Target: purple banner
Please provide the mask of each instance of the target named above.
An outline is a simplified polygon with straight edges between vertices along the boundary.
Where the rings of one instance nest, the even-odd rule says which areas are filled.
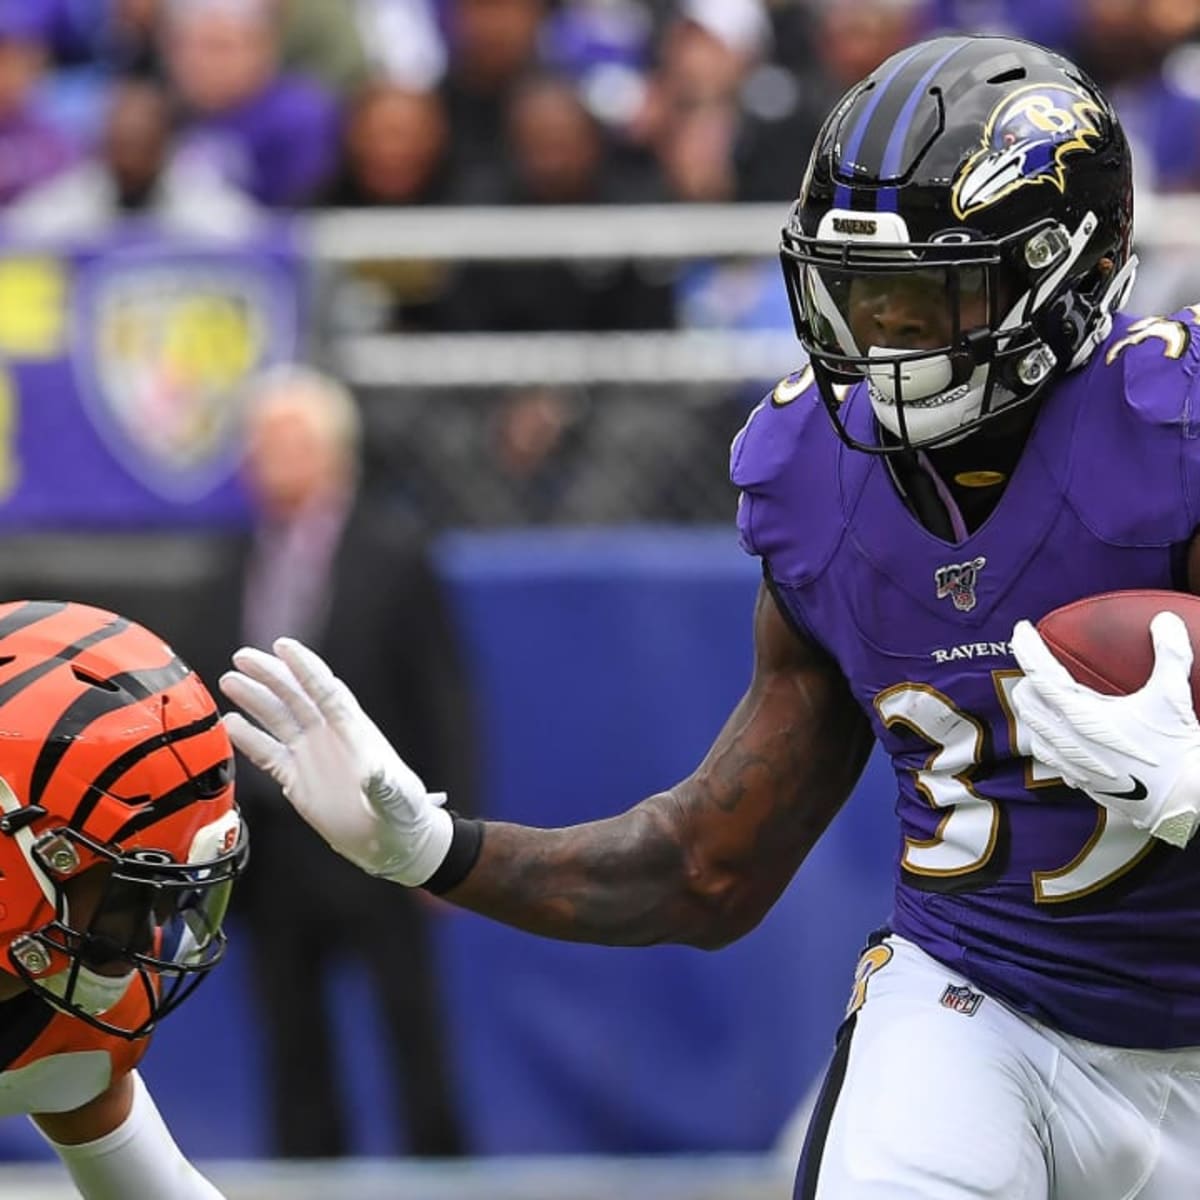
[[[247,379],[266,367],[297,355],[307,272],[294,238],[285,228],[247,242],[198,244],[143,235],[117,236],[105,243],[67,249],[0,245],[0,525],[3,529],[225,525],[242,522],[246,504],[238,482],[240,407]]]

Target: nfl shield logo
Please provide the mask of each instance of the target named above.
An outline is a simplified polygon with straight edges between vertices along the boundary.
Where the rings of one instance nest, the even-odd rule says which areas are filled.
[[[970,612],[977,604],[976,589],[979,574],[988,560],[983,556],[979,556],[967,562],[939,567],[935,572],[935,582],[938,599],[950,598],[956,610],[962,612]]]
[[[118,254],[95,264],[87,284],[74,352],[82,394],[96,428],[125,468],[141,483],[167,499],[184,502],[204,496],[231,474],[237,462],[237,436],[241,387],[250,375],[293,352],[297,322],[294,302],[264,261],[221,256],[133,261]]]
[[[984,996],[965,985],[959,986],[948,984],[941,996],[940,1002],[942,1006],[969,1017],[974,1015],[982,1003]]]

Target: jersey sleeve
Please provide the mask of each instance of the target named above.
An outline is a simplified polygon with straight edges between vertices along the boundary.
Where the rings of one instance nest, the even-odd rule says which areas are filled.
[[[1098,361],[1089,380],[1097,403],[1085,405],[1075,435],[1074,470],[1089,474],[1093,485],[1083,490],[1090,498],[1087,512],[1081,514],[1096,532],[1116,542],[1146,544],[1178,543],[1188,539],[1200,523],[1200,304],[1167,316],[1120,321],[1113,334],[1097,351]],[[1111,391],[1114,403],[1105,402]]]
[[[731,444],[730,476],[739,491],[737,522],[740,543],[747,553],[762,559],[772,577],[781,582],[798,582],[813,577],[829,558],[834,525],[828,518],[832,510],[829,500],[836,492],[837,441],[809,367],[786,377],[758,404]]]

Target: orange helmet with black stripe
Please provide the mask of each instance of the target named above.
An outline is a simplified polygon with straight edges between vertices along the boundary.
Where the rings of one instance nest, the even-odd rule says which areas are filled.
[[[234,800],[232,751],[211,693],[160,637],[117,614],[69,602],[27,601],[0,605],[0,968],[17,976],[56,1007],[110,1033],[140,1038],[185,998],[223,955],[225,940],[221,925],[232,884],[248,856],[247,836]]]

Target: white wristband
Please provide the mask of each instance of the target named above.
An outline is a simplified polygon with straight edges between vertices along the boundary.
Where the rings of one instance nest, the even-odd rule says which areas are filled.
[[[78,1145],[63,1145],[47,1139],[66,1167],[84,1200],[129,1200],[133,1197],[152,1197],[156,1200],[223,1200],[222,1194],[183,1156],[162,1119],[145,1085],[135,1070],[132,1074],[134,1093],[130,1114],[116,1129],[96,1140]]]

